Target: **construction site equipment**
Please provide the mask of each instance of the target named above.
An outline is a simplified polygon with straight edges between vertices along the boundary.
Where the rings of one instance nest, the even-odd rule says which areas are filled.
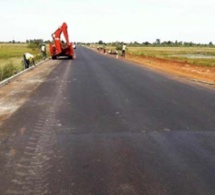
[[[74,59],[75,57],[74,49],[73,45],[69,40],[67,29],[67,24],[64,22],[52,35],[53,41],[54,42],[49,44],[50,54],[52,59],[55,59],[61,56],[66,56],[71,59]],[[63,33],[65,40],[66,41],[61,40],[61,34]]]

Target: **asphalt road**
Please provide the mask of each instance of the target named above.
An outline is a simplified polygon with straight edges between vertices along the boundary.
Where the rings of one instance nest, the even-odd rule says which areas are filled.
[[[160,74],[126,61],[99,54],[86,48],[78,47],[76,51],[78,60],[62,60],[49,76],[34,92],[26,103],[17,111],[1,126],[0,131],[8,131],[8,135],[0,140],[0,195],[41,195],[45,194],[58,195],[180,195],[215,195],[215,91]],[[52,63],[60,62],[57,60]]]

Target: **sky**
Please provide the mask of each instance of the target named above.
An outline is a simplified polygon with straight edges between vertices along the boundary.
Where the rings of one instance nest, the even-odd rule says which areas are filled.
[[[101,40],[105,42],[121,41],[126,42],[147,42],[145,41],[154,42],[158,39],[165,41],[177,41],[201,43],[208,43],[211,41],[215,44],[215,11],[214,13],[215,4],[215,0],[149,0],[0,0],[0,16],[1,20],[0,41],[25,41],[29,39],[35,39],[52,40],[51,35],[63,22],[67,22],[70,41],[75,42],[97,42]]]

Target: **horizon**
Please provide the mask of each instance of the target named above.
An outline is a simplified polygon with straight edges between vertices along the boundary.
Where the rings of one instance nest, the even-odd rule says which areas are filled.
[[[93,44],[98,44],[99,41],[101,41],[106,44],[120,43],[133,44],[142,44],[149,43],[151,45],[160,45],[168,43],[166,42],[171,42],[171,44],[180,44],[182,45],[191,43],[195,45],[215,45],[212,41],[210,41],[207,43],[201,43],[189,41],[185,41],[175,40],[174,41],[170,40],[164,40],[163,42],[161,39],[159,44],[157,43],[156,42],[157,38],[156,40],[152,42],[146,41],[141,42],[135,41],[128,42],[122,41],[117,40],[117,41],[104,42],[101,40],[99,40],[94,42],[90,42],[76,41],[72,43],[76,43]],[[24,44],[29,42],[26,41],[34,41],[41,40],[43,42],[52,42],[52,40],[35,39],[28,39],[30,40],[21,41],[17,40],[3,41],[0,40],[0,43],[9,43],[7,44],[11,43],[12,44],[20,43]]]

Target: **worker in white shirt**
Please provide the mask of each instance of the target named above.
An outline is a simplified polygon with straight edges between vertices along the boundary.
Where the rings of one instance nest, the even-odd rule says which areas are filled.
[[[126,44],[123,44],[122,49],[122,57],[125,57]]]
[[[44,61],[46,57],[46,46],[44,42],[41,47],[41,51]]]
[[[35,67],[35,60],[34,62],[35,58],[32,54],[28,53],[25,53],[23,56],[24,61],[25,69],[29,68],[30,64],[31,61]]]

